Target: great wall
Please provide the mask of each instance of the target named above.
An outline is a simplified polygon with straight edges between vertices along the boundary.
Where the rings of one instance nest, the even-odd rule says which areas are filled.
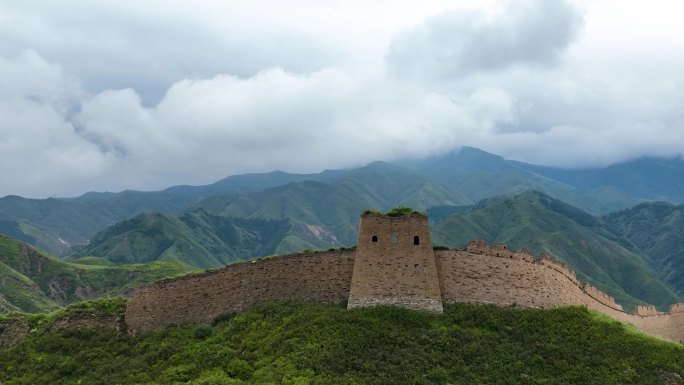
[[[342,303],[346,302],[349,308],[387,304],[442,313],[442,303],[467,302],[538,308],[581,305],[632,325],[648,334],[684,344],[684,304],[672,304],[668,313],[662,313],[650,306],[638,306],[634,315],[627,312],[609,296],[588,284],[579,281],[571,268],[545,257],[536,259],[525,251],[511,251],[504,245],[488,245],[482,241],[474,241],[461,250],[433,250],[427,217],[419,214],[395,217],[370,212],[361,215],[357,249],[293,254],[233,264],[217,270],[163,281],[139,288],[128,302],[125,319],[130,332],[143,331],[171,325],[208,322],[223,314],[244,310],[259,302],[282,299]]]
[[[375,213],[365,213],[361,216],[357,249],[291,254],[232,264],[223,268],[161,281],[137,289],[128,301],[124,319],[65,320],[60,328],[87,322],[135,333],[168,326],[192,323],[208,323],[225,314],[242,311],[260,302],[275,300],[297,300],[339,304],[346,302],[348,308],[381,305],[394,305],[440,313],[444,303],[467,302],[533,308],[548,308],[573,305],[585,306],[632,325],[646,333],[675,342],[684,343],[684,304],[673,304],[667,313],[659,312],[652,306],[638,306],[634,314],[626,312],[615,300],[598,289],[580,281],[570,268],[547,257],[535,258],[525,251],[511,251],[504,244],[488,245],[482,241],[473,241],[463,249],[433,250],[427,218],[424,214],[393,217]],[[13,344],[29,331],[24,321],[2,325],[5,330],[0,336],[0,347]]]

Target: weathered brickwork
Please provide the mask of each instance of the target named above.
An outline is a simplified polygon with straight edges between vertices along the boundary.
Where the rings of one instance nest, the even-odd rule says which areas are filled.
[[[660,314],[654,306],[637,306],[635,312],[637,315],[644,316],[653,316],[658,315]]]
[[[346,301],[348,297],[354,258],[354,250],[287,255],[278,257],[234,264],[201,274],[181,277],[163,281],[137,289],[127,306],[126,321],[130,330],[135,331],[155,329],[164,326],[200,322],[210,322],[218,316],[227,313],[246,309],[259,302],[278,299],[307,300],[331,303],[340,303]]]
[[[669,313],[660,313],[654,307],[644,306],[636,309],[636,314],[626,313],[614,299],[593,286],[579,281],[573,271],[565,265],[544,256],[536,260],[526,251],[511,251],[504,245],[488,245],[481,241],[473,241],[463,250],[439,250],[433,252],[427,220],[424,216],[394,218],[373,214],[362,215],[357,250],[295,254],[230,265],[221,269],[164,281],[138,289],[128,304],[125,320],[130,331],[148,330],[170,325],[211,321],[221,314],[244,310],[261,301],[284,299],[340,303],[348,300],[349,307],[389,304],[437,312],[442,312],[442,302],[472,302],[511,306],[547,308],[571,305],[582,305],[633,325],[647,333],[666,339],[684,343],[684,304],[672,304]]]
[[[443,311],[437,271],[427,217],[422,215],[413,215],[406,217],[393,217],[377,214],[365,214],[360,217],[359,236],[348,303],[349,308],[379,305],[396,305],[404,307],[441,313]]]
[[[672,305],[670,313],[660,313],[652,306],[638,307],[636,315],[623,311],[622,306],[616,303],[613,298],[590,285],[578,281],[574,272],[565,266],[546,257],[532,262],[511,258],[516,253],[508,254],[501,253],[499,248],[499,256],[479,252],[485,249],[479,248],[475,253],[462,250],[435,251],[443,302],[467,302],[486,303],[499,305],[546,308],[573,305],[582,305],[633,325],[647,333],[676,342],[684,343],[684,304]]]

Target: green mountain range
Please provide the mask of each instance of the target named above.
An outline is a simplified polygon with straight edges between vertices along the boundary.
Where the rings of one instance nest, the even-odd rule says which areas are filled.
[[[177,216],[170,216],[158,213],[141,214],[131,219],[120,222],[95,236],[90,244],[70,255],[69,259],[90,256],[98,256],[117,264],[144,263],[159,261],[180,261],[199,268],[219,267],[231,262],[272,254],[292,226],[287,220],[275,220],[231,218],[214,215],[204,210],[200,209],[183,213]]]
[[[649,257],[652,264],[662,280],[669,284],[679,296],[684,296],[684,205],[675,205],[663,202],[641,204],[630,209],[606,215],[602,219],[603,223],[615,234],[621,234],[628,249],[640,251]]]
[[[567,170],[536,166],[504,159],[477,149],[465,147],[457,151],[427,158],[399,161],[392,164],[377,162],[365,167],[347,170],[328,170],[314,174],[293,174],[277,171],[267,173],[235,175],[205,186],[176,186],[153,192],[127,191],[116,193],[103,193],[91,192],[75,198],[28,199],[16,196],[0,197],[0,232],[58,255],[64,255],[72,246],[85,243],[97,233],[118,222],[146,212],[159,212],[165,214],[176,214],[194,207],[208,205],[212,197],[223,196],[219,201],[237,200],[246,204],[259,199],[251,195],[276,187],[307,181],[334,186],[353,201],[360,199],[365,206],[386,209],[399,205],[408,205],[422,209],[440,205],[466,204],[501,195],[515,195],[527,190],[537,190],[595,214],[603,214],[634,206],[644,200],[665,199],[675,202],[684,201],[684,197],[676,193],[684,183],[684,163],[680,159],[638,160],[601,169],[583,170]],[[257,216],[257,210],[239,207],[237,203],[227,211]],[[318,221],[307,225],[322,226],[325,221]],[[340,239],[348,239],[341,233]]]
[[[192,271],[190,267],[180,262],[157,262],[148,264],[114,265],[105,259],[95,258],[87,258],[70,262],[63,261],[40,252],[26,244],[0,234],[0,313],[18,310],[28,312],[42,312],[54,310],[69,303],[111,295],[119,295],[129,293],[135,286]]]

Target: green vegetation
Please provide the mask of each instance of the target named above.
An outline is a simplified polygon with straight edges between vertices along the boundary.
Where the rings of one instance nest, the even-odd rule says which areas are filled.
[[[187,265],[174,261],[114,266],[103,263],[95,263],[99,259],[87,258],[83,261],[88,264],[71,263],[63,261],[37,251],[31,247],[8,237],[0,235],[0,295],[0,313],[11,311],[40,312],[52,311],[64,305],[98,296],[114,295],[127,292],[140,285],[185,273],[194,270]]]
[[[363,215],[381,215],[391,217],[406,217],[415,215],[422,216],[426,216],[425,212],[421,212],[409,207],[400,206],[392,209],[387,212],[382,212],[377,210],[371,209],[367,209],[363,211]]]
[[[663,202],[652,202],[642,204],[626,210],[604,216],[600,219],[613,233],[623,235],[626,247],[637,250],[648,256],[653,266],[657,267],[659,275],[663,280],[671,285],[680,296],[684,296],[684,243],[684,205],[675,205]]]
[[[213,325],[190,325],[127,336],[108,328],[80,327],[48,332],[39,327],[15,346],[0,351],[0,381],[5,385],[34,384],[254,384],[602,384],[677,384],[684,373],[684,347],[649,337],[606,317],[579,307],[544,310],[527,310],[468,304],[446,305],[444,316],[390,307],[349,310],[337,306],[295,303],[269,303],[243,313],[223,317]]]
[[[90,255],[96,255],[117,264],[136,263],[145,263],[157,261],[179,261],[200,268],[216,268],[231,262],[272,254],[279,242],[287,233],[291,226],[287,220],[270,220],[221,217],[200,209],[175,216],[170,216],[158,213],[141,214],[129,220],[123,221],[96,235],[90,244],[67,258],[77,258]]]

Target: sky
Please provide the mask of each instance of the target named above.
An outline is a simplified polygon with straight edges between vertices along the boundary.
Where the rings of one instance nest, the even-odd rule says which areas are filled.
[[[232,174],[270,171],[309,172],[359,166],[375,161],[440,155],[470,145],[517,161],[568,168],[600,167],[641,157],[676,157],[684,152],[684,3],[674,0],[565,0],[417,1],[225,0],[138,0],[132,1],[66,0],[62,1],[2,0],[0,7],[0,196],[12,194],[28,197],[76,196],[88,191],[155,190],[179,184],[205,185]]]

